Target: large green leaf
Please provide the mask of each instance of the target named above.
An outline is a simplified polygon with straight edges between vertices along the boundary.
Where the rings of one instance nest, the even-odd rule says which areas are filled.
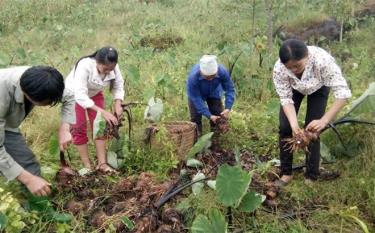
[[[134,229],[135,225],[133,221],[128,218],[127,216],[123,216],[122,218],[121,216],[121,220],[124,224],[129,231],[130,229],[130,231]]]
[[[218,196],[219,201],[226,206],[236,208],[240,203],[242,199],[246,193],[249,185],[251,181],[251,175],[243,170],[238,166],[230,166],[227,164],[220,166],[217,176],[216,183],[216,188]]]
[[[214,133],[212,132],[210,132],[200,137],[198,140],[190,150],[188,154],[188,158],[192,158],[198,153],[208,148],[211,144],[211,139]]]
[[[129,64],[127,67],[126,71],[129,78],[129,80],[132,84],[136,84],[139,83],[140,78],[140,74],[139,70],[136,66]]]
[[[5,214],[4,216],[4,214],[0,212],[0,231],[5,229],[7,222],[7,218]]]
[[[152,98],[149,99],[148,104],[148,105],[145,110],[144,115],[144,119],[152,122],[156,122],[160,121],[162,113],[163,113],[163,104],[161,99],[152,97]]]
[[[72,219],[73,218],[71,214],[65,213],[59,213],[55,211],[50,215],[48,216],[50,219],[60,223],[69,223]]]
[[[245,196],[243,198],[239,206],[238,205],[238,210],[245,212],[250,212],[250,213],[256,210],[262,204],[263,200],[262,195],[259,194],[253,191],[249,192],[247,192]]]
[[[208,217],[201,214],[198,215],[195,219],[192,225],[191,230],[192,233],[226,233],[227,231],[227,224],[223,215],[219,210],[215,209],[211,209],[208,214]]]
[[[106,123],[100,112],[97,112],[93,125],[93,138],[95,139],[103,136],[104,135],[104,131],[106,126]]]
[[[354,117],[360,115],[364,113],[375,113],[375,82],[371,82],[373,83],[370,83],[369,87],[359,98],[354,101],[351,108],[345,116],[345,117],[349,116]]]

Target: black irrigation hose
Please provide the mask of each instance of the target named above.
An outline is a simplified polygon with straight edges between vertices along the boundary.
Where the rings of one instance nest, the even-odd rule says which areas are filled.
[[[186,188],[196,183],[204,181],[210,179],[207,177],[199,180],[193,181],[192,181],[180,186],[177,188],[172,192],[167,195],[164,196],[164,195],[159,199],[157,203],[154,204],[154,207],[158,209],[159,208],[162,206],[171,198]]]
[[[339,132],[336,127],[337,126],[343,124],[350,123],[359,124],[374,125],[375,127],[375,122],[365,121],[353,119],[344,119],[337,121],[333,123],[329,123],[327,127],[323,129],[321,133],[328,129],[332,129],[338,138],[340,142],[344,148],[346,151],[347,149],[343,140],[340,133]]]
[[[340,142],[344,148],[346,151],[347,149],[339,132],[335,126],[336,125],[334,125],[330,123],[329,122],[329,127],[332,128],[332,129],[338,138]]]
[[[322,130],[322,132],[323,132],[328,129],[333,128],[334,128],[339,125],[349,123],[360,124],[375,125],[375,122],[367,121],[358,120],[354,119],[341,119],[343,120],[339,120],[331,124]]]
[[[184,184],[176,187],[176,186],[182,179],[181,175],[176,182],[176,183],[171,186],[160,198],[154,206],[157,208],[159,208],[165,204],[168,200],[180,192],[184,189],[194,184],[195,183],[209,179],[207,176],[206,178],[196,181],[191,181]],[[207,173],[207,175],[211,173],[214,169],[218,167],[218,164],[217,164],[211,168]]]
[[[337,126],[338,125],[348,123],[362,124],[375,125],[375,122],[365,121],[353,119],[344,119],[333,123],[333,125]]]

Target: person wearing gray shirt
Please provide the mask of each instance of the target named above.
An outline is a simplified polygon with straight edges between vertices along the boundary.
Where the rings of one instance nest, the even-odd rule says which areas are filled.
[[[61,102],[62,106],[61,116],[62,118],[59,130],[59,140],[60,150],[64,150],[71,141],[70,124],[75,124],[74,103],[74,95],[65,90],[63,77],[60,72],[54,68],[46,66],[24,66],[20,67],[16,67],[0,69],[0,172],[9,180],[17,179],[27,187],[29,191],[35,195],[42,196],[47,196],[50,192],[50,184],[45,180],[41,176],[40,166],[33,153],[28,147],[19,129],[20,124],[35,106],[53,106]]]

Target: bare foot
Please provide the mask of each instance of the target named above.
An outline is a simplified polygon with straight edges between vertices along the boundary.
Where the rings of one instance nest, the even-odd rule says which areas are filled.
[[[293,176],[289,175],[284,175],[279,179],[282,181],[286,183],[288,183],[292,180]]]
[[[111,174],[118,174],[118,171],[113,168],[107,163],[101,163],[103,164],[99,164],[96,168],[96,170],[97,170],[104,173]]]

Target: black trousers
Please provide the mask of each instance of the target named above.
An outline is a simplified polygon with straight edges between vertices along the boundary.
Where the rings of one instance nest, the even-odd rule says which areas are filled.
[[[197,127],[199,135],[201,135],[202,131],[202,114],[199,114],[196,109],[193,103],[189,100],[188,103],[190,114],[190,118],[192,123],[193,122],[197,124]],[[215,115],[220,116],[220,114],[224,109],[221,99],[216,99],[210,98],[212,99],[207,99],[207,105],[209,110],[211,114]],[[211,128],[212,130],[215,126],[215,125],[211,120],[210,122]]]
[[[292,137],[292,130],[288,120],[281,106],[279,117],[279,144],[281,167],[281,175],[292,175],[293,154],[288,150],[286,148],[285,144],[284,139]],[[324,86],[315,92],[307,96],[307,109],[304,128],[310,123],[310,122],[314,120],[319,119],[323,116],[325,112],[330,89]],[[308,149],[309,151],[306,155],[306,168],[305,177],[313,180],[317,179],[319,175],[320,151],[320,140],[318,140],[312,143],[311,143]],[[301,103],[304,97],[304,95],[297,91],[293,89],[293,98],[294,104],[297,114],[299,110]]]

